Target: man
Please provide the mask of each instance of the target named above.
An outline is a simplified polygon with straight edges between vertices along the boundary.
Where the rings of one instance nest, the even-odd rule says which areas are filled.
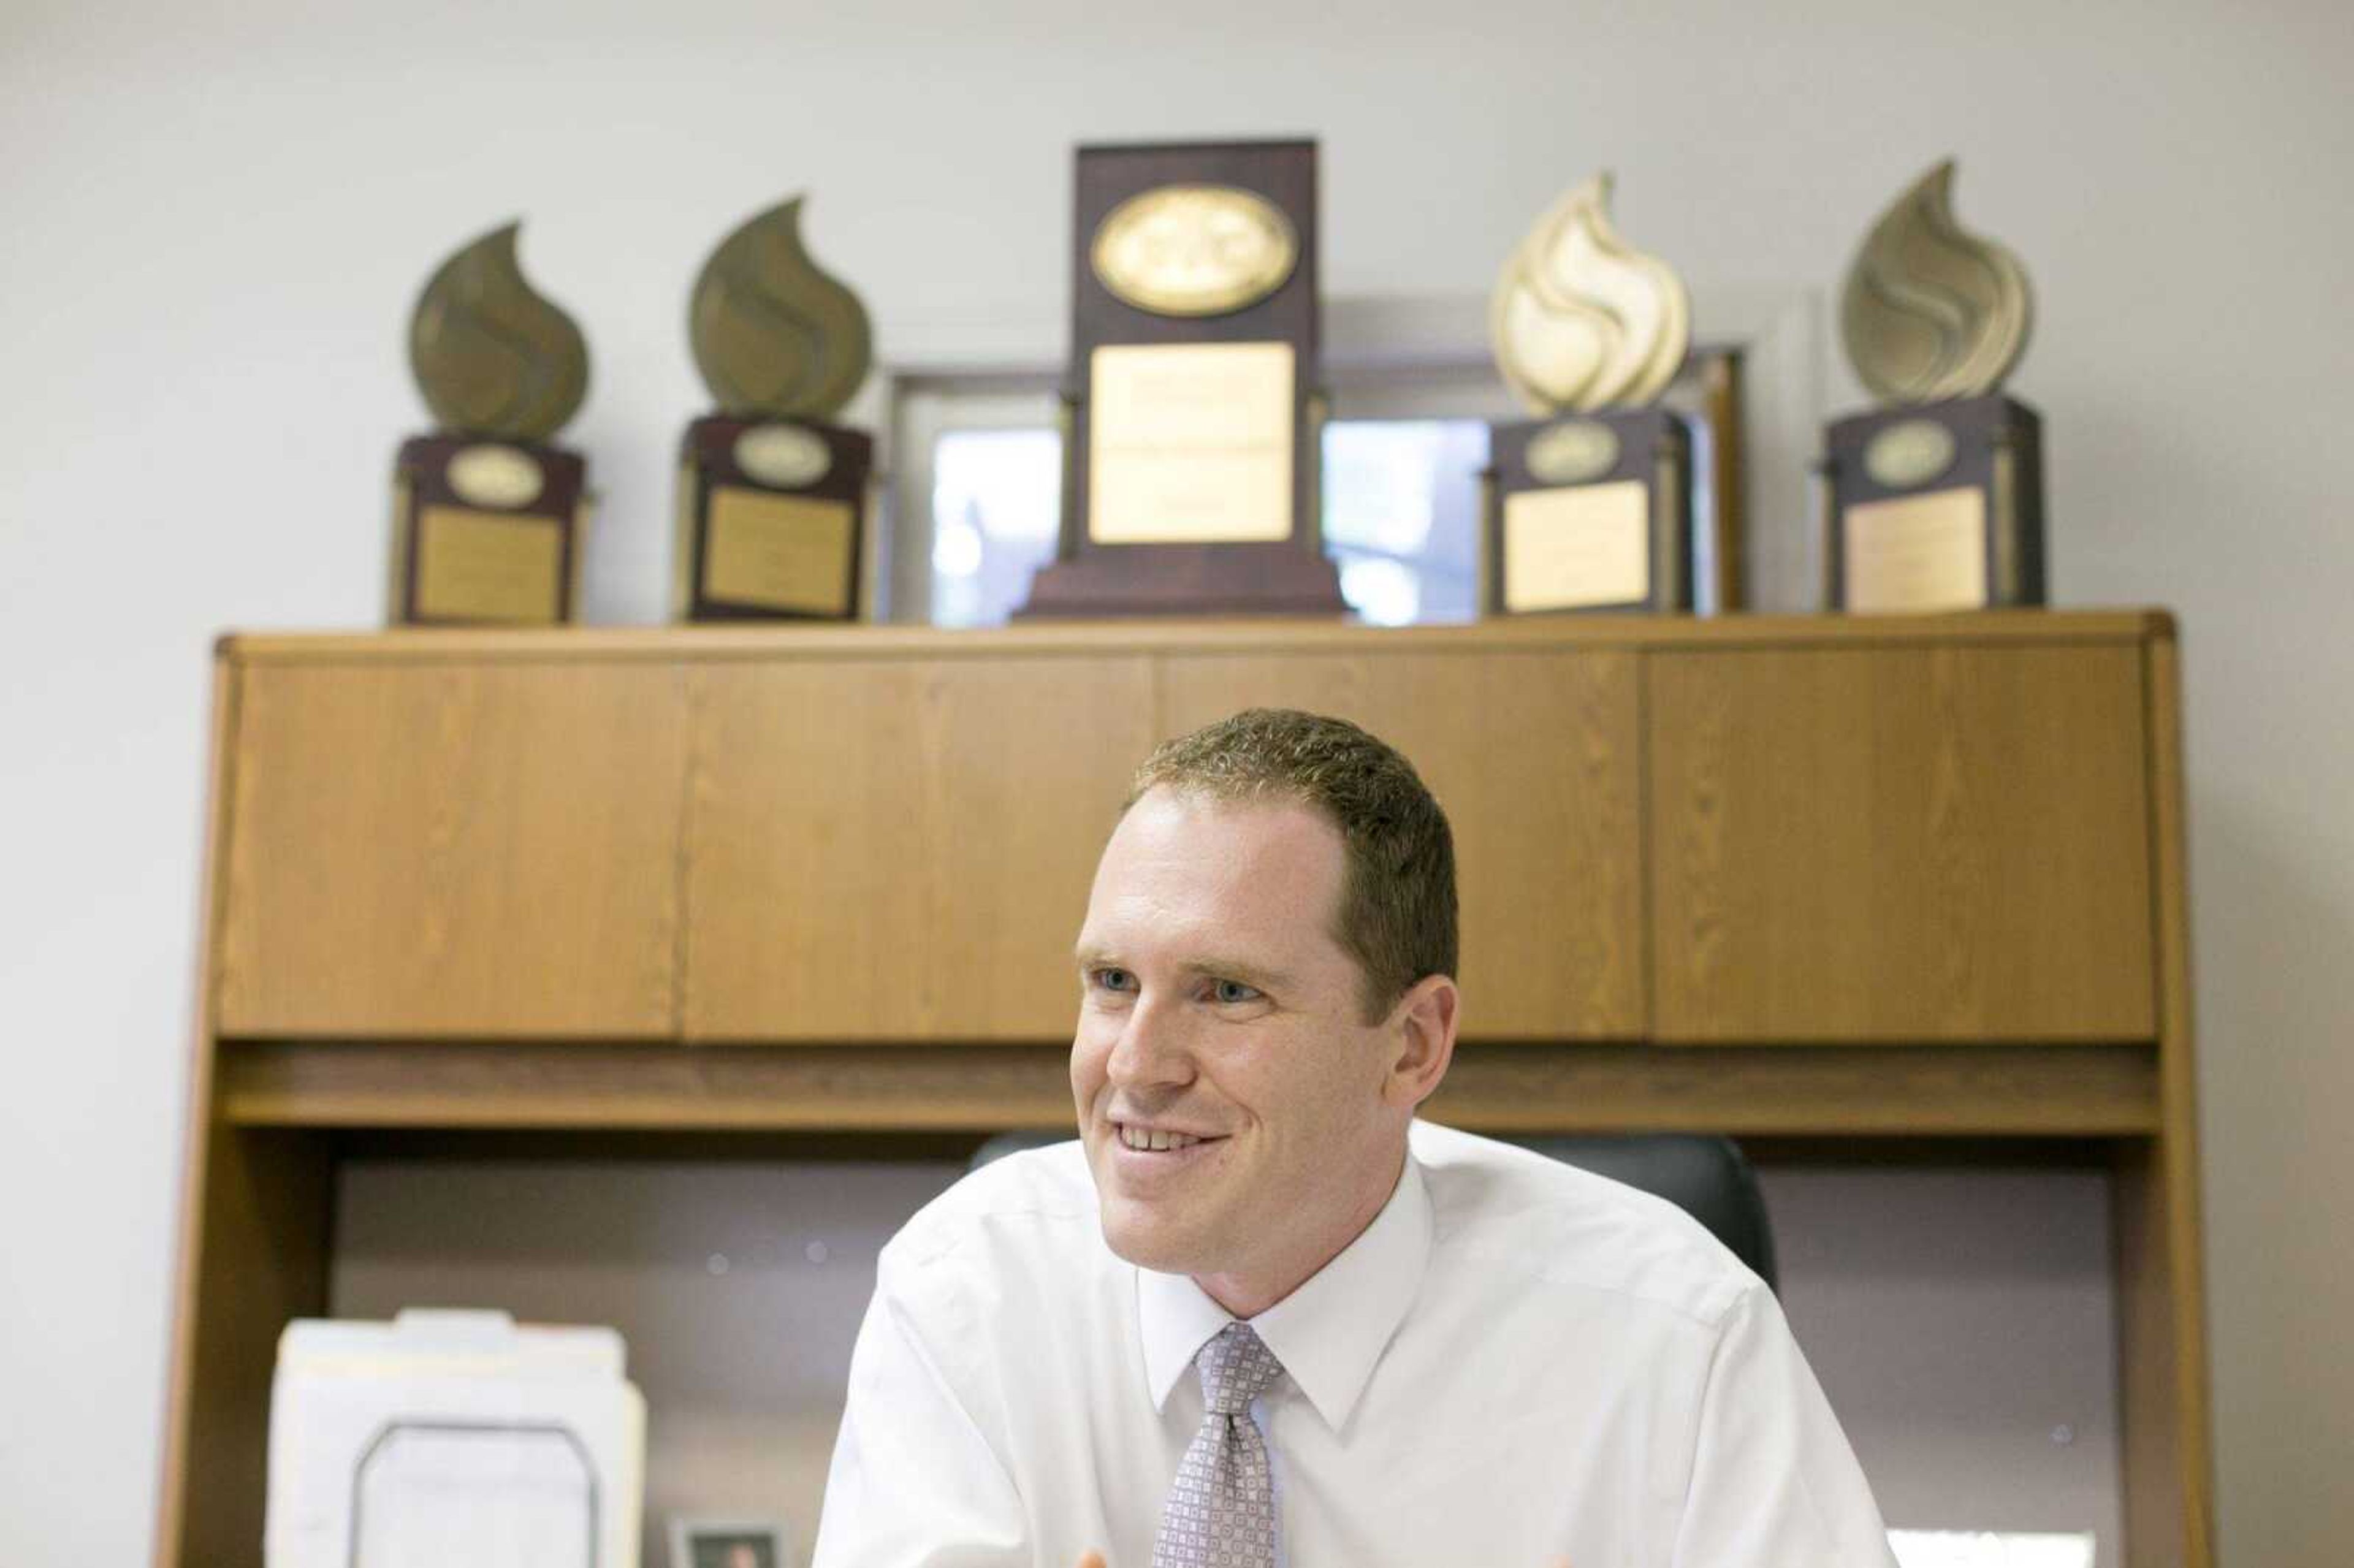
[[[1067,1566],[1099,1552],[1111,1568],[1539,1568],[1564,1560],[1578,1568],[1886,1568],[1885,1534],[1859,1468],[1766,1287],[1672,1205],[1527,1152],[1413,1119],[1446,1073],[1458,1032],[1456,897],[1448,824],[1405,758],[1352,725],[1298,713],[1252,710],[1163,746],[1145,762],[1102,858],[1076,949],[1082,998],[1070,1064],[1080,1141],[1000,1160],[926,1207],[885,1249],[857,1351],[816,1554],[817,1568]]]

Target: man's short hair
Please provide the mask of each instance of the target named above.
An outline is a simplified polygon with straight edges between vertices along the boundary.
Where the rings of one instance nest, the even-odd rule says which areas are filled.
[[[1345,874],[1333,935],[1361,967],[1367,1020],[1378,1021],[1410,987],[1427,976],[1457,971],[1458,918],[1451,831],[1443,811],[1403,754],[1349,722],[1295,710],[1257,708],[1244,711],[1159,746],[1134,774],[1123,811],[1156,787],[1224,801],[1294,801],[1316,810],[1337,827],[1345,848]]]

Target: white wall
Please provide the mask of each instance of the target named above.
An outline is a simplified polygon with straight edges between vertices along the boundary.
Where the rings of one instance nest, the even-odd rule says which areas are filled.
[[[2337,5],[1952,5],[1454,3],[1320,7],[915,3],[865,10],[769,3],[400,5],[335,18],[286,0],[235,7],[13,0],[0,13],[0,1018],[8,1029],[0,1147],[0,1552],[12,1565],[137,1561],[149,1533],[193,931],[207,639],[220,627],[366,627],[378,611],[386,468],[396,439],[423,424],[398,353],[411,291],[451,243],[520,211],[526,268],[588,331],[597,357],[592,399],[570,436],[591,452],[608,501],[590,579],[592,619],[653,620],[662,605],[669,443],[700,400],[682,340],[683,292],[712,238],[779,193],[809,187],[811,248],[867,295],[891,354],[938,310],[1051,307],[1066,288],[1067,150],[1073,140],[1310,131],[1323,141],[1327,291],[1357,295],[1474,290],[1546,197],[1599,164],[1617,169],[1625,228],[1702,278],[1829,287],[1877,207],[1937,154],[1960,154],[1962,216],[2025,256],[2039,289],[2040,334],[2017,387],[2047,414],[2056,600],[2175,605],[2185,618],[2222,1548],[2232,1563],[2331,1563],[2354,1543],[2354,1495],[2337,1472],[2354,1446],[2354,1210],[2332,1201],[2341,1130],[2354,1117],[2354,826],[2346,601],[2354,571],[2342,477],[2354,416],[2342,275],[2354,234],[2342,181],[2349,26]]]

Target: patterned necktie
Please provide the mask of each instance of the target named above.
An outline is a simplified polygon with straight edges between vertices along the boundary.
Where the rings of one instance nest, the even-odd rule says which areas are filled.
[[[1264,1439],[1248,1414],[1250,1404],[1282,1373],[1282,1366],[1246,1323],[1233,1322],[1202,1348],[1195,1359],[1206,1406],[1204,1423],[1182,1458],[1167,1500],[1151,1568],[1273,1568],[1275,1562],[1275,1518],[1268,1456]]]

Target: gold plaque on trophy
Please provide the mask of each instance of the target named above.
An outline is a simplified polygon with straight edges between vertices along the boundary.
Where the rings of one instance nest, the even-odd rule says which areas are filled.
[[[1693,592],[1691,440],[1679,416],[1656,405],[1688,357],[1691,313],[1687,291],[1672,267],[1628,245],[1611,221],[1611,178],[1605,173],[1575,186],[1545,213],[1506,260],[1490,305],[1490,343],[1504,378],[1538,418],[1494,428],[1488,481],[1490,591],[1493,603],[1505,612],[1690,609]]]
[[[1642,481],[1628,480],[1611,482],[1557,486],[1515,492],[1503,499],[1501,606],[1510,613],[1584,609],[1641,603],[1650,596],[1649,496]]]
[[[428,506],[417,517],[416,619],[425,622],[552,623],[560,618],[564,536],[561,524],[552,517],[496,514],[455,507]]]
[[[1278,207],[1255,192],[1227,185],[1169,185],[1148,190],[1120,204],[1098,226],[1090,252],[1092,270],[1112,295],[1139,309],[1172,317],[1226,314],[1264,299],[1283,284],[1298,264],[1300,242],[1292,225]]]
[[[1988,585],[1984,494],[1967,487],[1854,504],[1844,516],[1842,572],[1850,599],[1882,611],[1935,611],[1975,607],[1986,603]]]
[[[586,394],[588,366],[585,338],[566,313],[531,289],[517,261],[518,224],[509,224],[463,247],[437,268],[411,313],[408,348],[415,384],[441,429],[402,443],[396,463],[388,619],[395,623],[547,624],[573,618],[588,504],[582,457],[546,442],[578,408]]]
[[[1280,541],[1289,535],[1292,521],[1292,424],[1295,355],[1288,343],[1101,346],[1093,353],[1094,416],[1090,423],[1088,530],[1093,541],[1112,544]]]
[[[1825,470],[1827,596],[1833,607],[1865,612],[1929,611],[2041,603],[2044,597],[2040,416],[1999,388],[2024,353],[2031,324],[2031,294],[2024,268],[2006,248],[1961,228],[1951,208],[1955,164],[1948,159],[1916,180],[1876,221],[1849,272],[1841,296],[1840,335],[1855,376],[1883,406],[1830,425]]]
[[[861,544],[874,446],[870,434],[831,422],[864,383],[872,364],[871,323],[858,296],[814,263],[801,240],[803,198],[798,196],[749,218],[726,238],[707,260],[691,294],[690,338],[695,363],[720,411],[692,422],[681,445],[673,610],[686,620],[855,619],[859,612]]]
[[[765,494],[733,486],[719,488],[713,497],[700,592],[709,600],[762,605],[812,615],[838,615],[843,588],[855,566],[856,518],[850,503],[801,495]]]

